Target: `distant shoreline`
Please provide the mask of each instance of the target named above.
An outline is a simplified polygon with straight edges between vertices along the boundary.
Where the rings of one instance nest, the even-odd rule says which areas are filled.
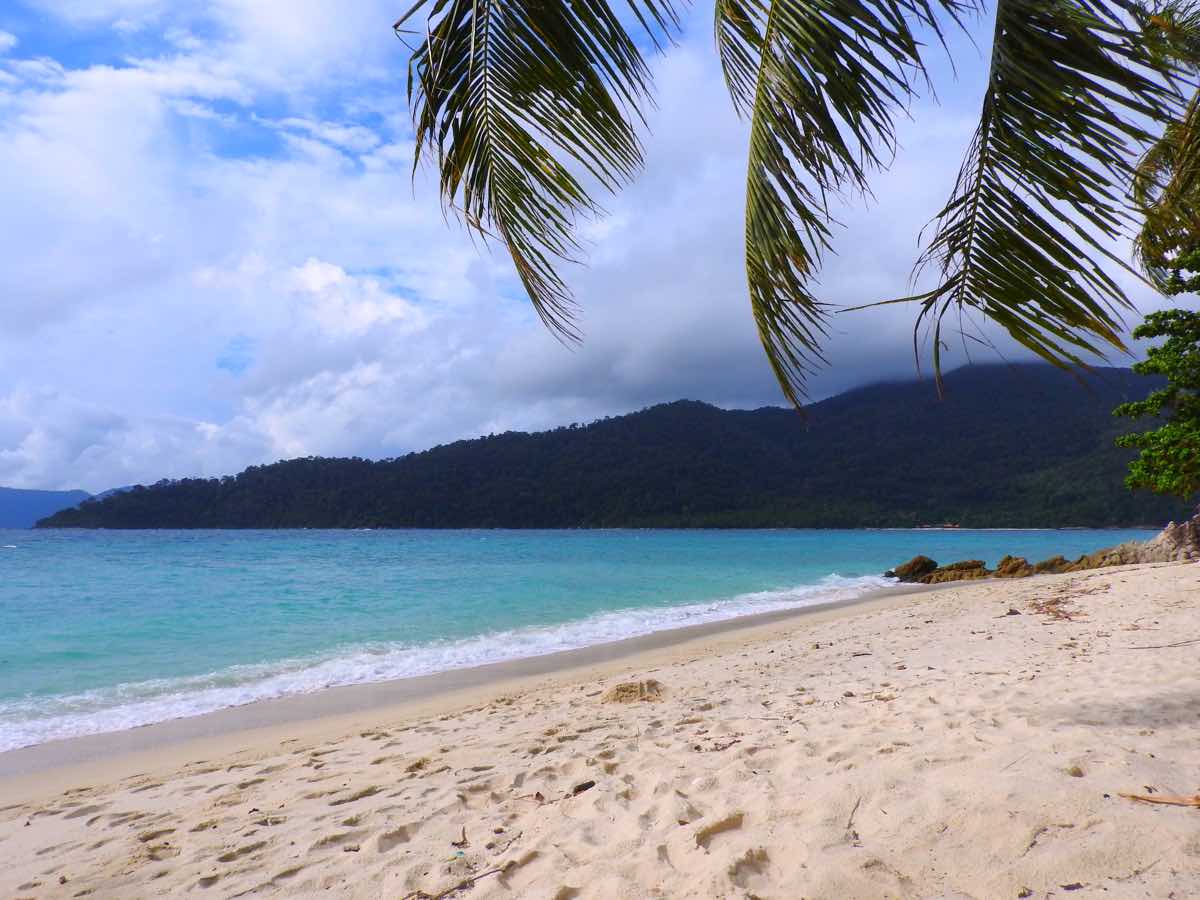
[[[1168,522],[1156,524],[1122,524],[1095,526],[1081,525],[1041,526],[851,526],[714,526],[708,525],[686,526],[536,526],[522,527],[500,526],[464,526],[446,527],[428,526],[318,527],[296,526],[252,527],[217,527],[213,526],[133,528],[101,526],[32,526],[28,528],[0,528],[0,531],[31,532],[90,532],[239,531],[283,532],[294,531],[366,532],[379,531],[418,531],[441,532],[470,531],[501,532],[576,532],[633,531],[711,531],[715,532],[804,531],[891,532],[895,531],[936,532],[1099,531],[1161,530]]]

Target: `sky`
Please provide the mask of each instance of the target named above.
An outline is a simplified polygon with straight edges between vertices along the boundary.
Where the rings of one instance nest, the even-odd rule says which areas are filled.
[[[583,422],[685,397],[734,408],[783,403],[754,332],[745,286],[741,242],[747,127],[735,116],[718,69],[708,7],[695,4],[677,45],[653,59],[658,104],[648,113],[645,170],[628,190],[604,200],[607,216],[584,225],[587,264],[569,267],[568,279],[581,307],[582,345],[566,348],[534,316],[502,248],[481,247],[441,212],[432,172],[414,169],[411,118],[405,103],[406,52],[390,25],[410,4],[319,0],[8,0],[0,12],[0,485],[99,490],[162,478],[228,474],[253,464],[309,454],[390,457],[463,437]],[[870,198],[837,208],[836,252],[821,270],[820,294],[846,307],[905,294],[921,228],[945,202],[977,117],[984,65],[980,48],[955,38],[956,75],[936,52],[933,72],[939,99],[921,98],[900,126],[901,152]],[[880,379],[914,377],[911,306],[836,314],[824,369],[809,385],[814,399]],[[950,348],[947,368],[966,361],[961,348]],[[1005,359],[1021,356],[999,340]]]

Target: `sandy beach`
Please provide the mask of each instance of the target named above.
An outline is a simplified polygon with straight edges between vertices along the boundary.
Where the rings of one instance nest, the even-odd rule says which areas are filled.
[[[701,634],[615,656],[582,656],[564,668],[466,680],[434,696],[375,696],[379,703],[342,702],[331,691],[317,716],[294,715],[264,725],[245,711],[222,727],[153,735],[148,729],[0,757],[0,891],[2,897],[298,896],[419,898],[750,897],[1200,897],[1200,809],[1136,800],[1191,796],[1200,789],[1200,672],[1200,564],[1171,564],[965,584]]]

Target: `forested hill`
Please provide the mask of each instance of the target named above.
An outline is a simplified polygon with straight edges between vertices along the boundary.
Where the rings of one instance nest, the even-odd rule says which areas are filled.
[[[421,527],[812,526],[903,526],[952,522],[967,526],[1069,526],[1160,525],[1185,513],[1184,504],[1127,491],[1122,483],[1129,452],[1114,448],[1113,437],[1129,426],[1110,414],[1119,402],[1146,394],[1153,383],[1124,369],[1103,369],[1084,387],[1072,376],[1041,365],[960,368],[947,377],[946,399],[939,401],[930,381],[882,384],[858,389],[811,406],[805,419],[792,410],[725,411],[699,402],[681,401],[602,421],[535,434],[509,433],[455,443],[391,460],[304,458],[249,468],[237,476],[209,480],[187,479],[140,487],[52,515],[39,526],[131,528]]]

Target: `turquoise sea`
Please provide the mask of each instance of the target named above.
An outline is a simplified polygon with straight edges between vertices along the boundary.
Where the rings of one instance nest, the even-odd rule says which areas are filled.
[[[1140,531],[891,530],[873,531],[614,531],[0,531],[0,751],[71,736],[115,730],[336,685],[380,681],[559,651],[692,624],[849,599],[887,584],[879,573],[921,551],[943,562],[978,557],[993,565],[1006,552],[1037,559],[1060,553],[1070,557],[1151,533]]]

